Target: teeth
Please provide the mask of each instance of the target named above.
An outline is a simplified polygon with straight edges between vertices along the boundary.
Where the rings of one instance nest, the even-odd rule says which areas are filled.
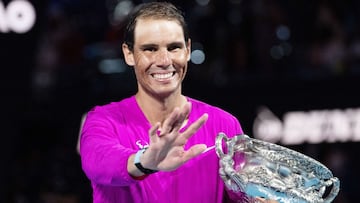
[[[172,77],[173,73],[168,73],[164,74],[153,74],[153,77],[156,79],[167,79],[171,77]]]

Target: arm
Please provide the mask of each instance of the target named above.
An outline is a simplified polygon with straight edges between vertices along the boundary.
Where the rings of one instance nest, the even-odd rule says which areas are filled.
[[[80,139],[80,151],[82,168],[88,178],[92,181],[96,183],[105,185],[124,186],[132,184],[136,182],[127,172],[127,163],[128,157],[136,151],[133,149],[125,147],[119,143],[115,130],[113,127],[114,124],[103,111],[89,111],[82,129]]]

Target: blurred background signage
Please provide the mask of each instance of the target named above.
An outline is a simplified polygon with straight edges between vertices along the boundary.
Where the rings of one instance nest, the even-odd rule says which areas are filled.
[[[287,145],[297,145],[305,143],[311,143],[315,144],[323,142],[335,142],[360,141],[360,108],[336,109],[301,111],[290,111],[285,113],[282,120],[281,120],[267,108],[263,107],[260,110],[254,123],[254,137],[272,142],[280,142]]]
[[[7,33],[12,32],[21,34],[24,33],[28,32],[34,26],[36,19],[36,14],[35,10],[33,6],[29,1],[23,0],[13,0],[15,1],[10,1],[7,5],[2,1],[0,1],[0,33]]]

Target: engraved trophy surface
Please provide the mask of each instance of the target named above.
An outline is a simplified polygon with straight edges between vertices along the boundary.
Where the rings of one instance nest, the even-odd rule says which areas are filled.
[[[282,146],[275,144],[251,138],[246,135],[239,135],[229,138],[221,132],[216,139],[216,152],[220,159],[220,168],[219,173],[228,189],[233,192],[238,193],[245,193],[248,202],[256,202],[255,197],[261,197],[268,199],[276,200],[280,203],[328,203],[332,202],[339,192],[340,182],[338,178],[333,176],[332,172],[321,163],[303,154]]]

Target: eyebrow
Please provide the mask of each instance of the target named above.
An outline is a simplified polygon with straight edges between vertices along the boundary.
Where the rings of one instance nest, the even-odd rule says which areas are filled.
[[[139,49],[143,49],[156,47],[160,46],[158,44],[150,43],[149,44],[145,44],[138,46],[141,48]],[[184,46],[183,42],[173,42],[166,45],[169,47],[176,46],[182,47]]]
[[[158,45],[154,44],[144,44],[139,46],[141,50],[142,49],[146,49],[149,48],[158,47]]]
[[[174,42],[167,45],[170,46],[175,46],[184,47],[184,43],[182,42]]]

